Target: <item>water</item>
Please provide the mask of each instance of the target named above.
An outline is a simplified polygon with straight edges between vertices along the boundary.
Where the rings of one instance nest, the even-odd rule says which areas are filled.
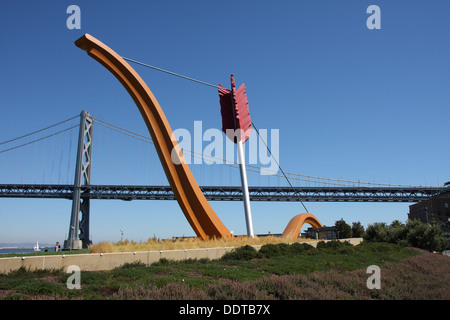
[[[2,254],[23,253],[32,253],[37,252],[32,248],[0,248],[0,258]],[[54,248],[45,248],[41,248],[40,252],[45,252],[45,249],[47,249],[50,253],[50,251],[54,251]]]

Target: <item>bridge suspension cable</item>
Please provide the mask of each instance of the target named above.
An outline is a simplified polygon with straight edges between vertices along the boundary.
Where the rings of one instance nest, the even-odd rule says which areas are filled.
[[[349,187],[347,186],[388,187],[421,187],[412,185],[379,183],[329,178],[322,177],[289,172],[284,171],[276,159],[274,158],[270,149],[260,134],[253,121],[252,125],[259,137],[266,147],[270,155],[275,161],[278,167],[278,170],[258,166],[250,164],[246,165],[248,170],[252,172],[266,172],[271,176],[284,178],[292,189],[293,186],[290,180],[305,181],[303,182]],[[100,125],[142,141],[153,144],[153,141],[149,137],[120,127],[95,117],[96,122]],[[124,60],[149,68],[175,76],[214,88],[219,88],[218,86],[207,82],[196,79],[170,71],[144,63],[128,58],[122,57]],[[42,141],[80,126],[77,124],[39,138],[0,150],[0,154]],[[221,162],[223,164],[230,167],[238,168],[238,163],[233,160],[224,159],[214,156],[207,155],[190,150],[184,149],[185,152],[196,158],[207,158]],[[0,142],[0,146],[37,134],[58,126],[79,117],[78,115],[19,137]],[[307,212],[308,211],[303,203],[302,204]]]
[[[264,171],[270,176],[283,178],[286,180],[290,187],[294,188],[290,180],[301,181],[311,183],[321,184],[335,186],[349,187],[356,186],[379,187],[421,187],[416,185],[397,184],[379,183],[352,180],[338,179],[295,173],[283,170],[274,157],[279,170],[259,166],[252,164],[246,164],[248,171],[258,173]],[[232,168],[239,168],[238,163],[234,160],[225,159],[220,157],[205,154],[187,149],[183,149],[183,152],[193,157],[194,158],[207,160],[212,162],[219,163]],[[136,139],[153,144],[153,142],[150,137],[128,130],[100,119],[96,118],[96,123]],[[267,144],[259,134],[258,134],[271,155],[272,155],[270,149]],[[258,131],[253,122],[252,126]]]
[[[283,170],[276,159],[274,158],[279,169],[273,169],[252,164],[247,164],[247,171],[257,173],[265,172],[269,180],[273,178],[283,178],[291,188],[296,188],[293,184],[294,181],[305,182],[314,184],[341,187],[381,187],[414,188],[423,186],[401,184],[379,183],[331,178],[295,173]],[[0,149],[0,154],[6,154],[10,151],[34,144],[79,127],[79,124],[73,125],[73,123],[65,128],[57,128],[57,131],[38,136],[31,137],[50,129],[54,128],[79,117],[79,115],[56,123],[46,127],[15,138],[0,142],[0,147],[7,147],[2,150]],[[202,159],[211,163],[222,164],[230,168],[238,169],[239,165],[235,159],[227,159],[183,148],[183,153],[194,158]],[[95,118],[95,123],[119,133],[144,142],[153,144],[153,140],[149,137],[118,126],[101,119]],[[70,153],[72,149],[72,135],[70,135],[70,145],[61,140],[61,151],[51,151],[60,153],[60,158],[68,156],[67,179],[69,182],[71,164]],[[16,162],[19,158],[21,163],[31,156],[30,152],[36,151],[27,151],[26,156],[15,155],[12,162]],[[61,176],[61,162],[58,168],[46,169],[49,171],[59,170],[58,176]],[[47,165],[55,166],[55,159],[47,159]],[[209,176],[211,180],[211,185],[213,182],[213,169],[211,165]],[[268,150],[270,154],[272,153],[259,133],[258,135]],[[145,183],[143,174],[137,175],[144,185]],[[143,161],[143,170],[149,170],[145,164],[147,162]],[[28,170],[34,176],[36,175],[30,167]],[[199,172],[203,178],[203,167],[202,167]],[[17,145],[7,145],[15,142],[19,142]],[[24,138],[29,138],[29,140],[20,142]],[[36,162],[37,157],[32,157],[34,162]],[[253,122],[256,133],[258,130]],[[53,146],[46,146],[47,150]],[[222,179],[222,170],[219,177]],[[53,145],[57,142],[53,140]],[[230,184],[232,179],[230,174]],[[132,158],[135,161],[136,156]],[[45,154],[45,150],[41,151]],[[157,173],[159,177],[161,173]],[[300,185],[296,184],[297,188]],[[436,188],[441,186],[435,186]]]
[[[75,125],[70,127],[59,131],[40,138],[35,139],[35,140],[24,143],[7,149],[1,150],[0,149],[0,154],[3,153],[28,145],[44,140],[62,133],[70,130],[79,126],[80,125]],[[17,138],[15,139],[7,141],[10,142],[18,140],[20,138]],[[21,137],[23,137],[30,136],[28,135],[24,136]],[[2,143],[3,144],[7,142]]]
[[[0,143],[0,145],[1,145],[15,141],[38,133],[49,129],[57,126],[74,119],[79,117],[79,115],[72,117],[63,121],[59,122],[49,126],[33,132],[26,134],[22,136],[11,139]]]
[[[147,136],[128,130],[115,125],[97,118],[95,118],[96,122],[97,123],[103,126],[134,138],[153,144],[153,143],[152,139]]]
[[[0,161],[2,164],[2,169],[0,172],[0,179],[3,183],[7,181],[12,182],[22,181],[23,182],[38,181],[42,184],[44,180],[50,180],[50,183],[63,183],[65,179],[69,184],[71,179],[72,158],[71,160],[73,134],[79,126],[79,121],[74,126],[74,121],[79,115],[47,126],[41,129],[33,131],[15,138],[0,142]],[[64,174],[64,169],[67,169],[67,174]],[[67,136],[71,142],[66,141]]]
[[[284,177],[290,186],[292,189],[293,187],[289,179],[286,175],[284,171],[282,169],[280,165],[276,159],[273,155],[269,147],[259,133],[259,132],[254,123],[252,121],[252,125],[259,137],[266,147],[269,152],[270,156],[273,158],[277,165],[279,169],[282,173]],[[308,214],[309,211],[308,210],[302,201],[300,201],[300,202]]]

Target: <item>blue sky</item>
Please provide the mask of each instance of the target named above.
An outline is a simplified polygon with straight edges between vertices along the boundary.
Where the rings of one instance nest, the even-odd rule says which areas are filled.
[[[237,83],[246,85],[252,119],[257,128],[280,129],[280,165],[287,171],[330,178],[417,185],[440,185],[449,180],[450,150],[446,142],[449,135],[450,103],[450,28],[447,21],[450,3],[444,0],[390,1],[374,0],[318,1],[184,1],[2,1],[0,5],[0,111],[0,141],[4,141],[76,115],[84,108],[96,117],[148,136],[147,129],[134,103],[120,83],[99,64],[74,45],[74,41],[85,33],[91,34],[124,56],[208,82],[228,86],[230,73],[235,75]],[[91,205],[91,231],[93,241],[119,241],[121,228],[126,238],[138,241],[154,236],[167,237],[194,234],[175,201],[93,201]],[[218,94],[214,89],[137,66],[133,66],[146,82],[161,104],[172,128],[192,128],[195,120],[202,120],[204,128],[221,128]],[[68,231],[71,203],[66,200],[0,199],[0,242],[36,241],[47,242],[63,241]],[[365,225],[378,221],[407,220],[408,204],[305,203],[309,210],[328,226],[343,217],[347,222],[360,221]],[[255,233],[281,233],[291,218],[302,211],[300,203],[252,203]],[[229,229],[238,234],[246,233],[242,202],[212,202],[213,207]],[[77,4],[81,10],[81,30],[69,30],[66,26],[67,6]],[[374,3],[381,8],[381,30],[368,30],[366,8]]]

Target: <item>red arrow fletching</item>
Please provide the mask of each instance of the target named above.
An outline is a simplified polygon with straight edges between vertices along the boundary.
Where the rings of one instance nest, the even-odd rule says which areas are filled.
[[[237,141],[236,136],[239,136],[241,141],[244,143],[248,140],[252,129],[252,124],[249,112],[248,100],[246,94],[245,86],[243,83],[236,91],[235,86],[234,76],[231,74],[231,83],[232,89],[231,92],[219,84],[219,92],[222,120],[222,130],[235,144]],[[227,130],[232,130],[231,132],[227,132]]]

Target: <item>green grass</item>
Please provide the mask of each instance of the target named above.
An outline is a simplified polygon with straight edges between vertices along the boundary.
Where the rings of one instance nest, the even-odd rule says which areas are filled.
[[[370,265],[388,266],[422,254],[418,251],[404,248],[394,244],[378,243],[363,243],[357,246],[331,242],[318,245],[318,249],[302,244],[287,246],[283,244],[263,246],[259,252],[250,247],[240,247],[218,260],[202,259],[198,260],[174,261],[163,259],[149,266],[139,263],[131,263],[109,271],[81,273],[81,290],[70,290],[66,288],[66,281],[70,275],[58,270],[28,271],[22,268],[5,275],[0,275],[0,299],[45,299],[49,298],[66,299],[233,299],[299,298],[300,290],[302,295],[313,285],[307,285],[309,278],[314,279],[314,285],[328,285],[330,276],[323,277],[318,275],[332,275],[345,277],[348,273],[363,269],[356,278],[360,277],[359,284],[349,282],[344,289],[361,293],[354,288],[364,287],[362,280],[367,277],[363,271]],[[403,292],[396,292],[389,296],[401,296]]]
[[[92,252],[88,249],[84,249],[86,250],[77,250],[57,251],[50,251],[46,252],[44,251],[40,252],[20,253],[16,253],[0,254],[0,258],[19,257],[40,256],[58,255],[79,254],[88,254]]]

